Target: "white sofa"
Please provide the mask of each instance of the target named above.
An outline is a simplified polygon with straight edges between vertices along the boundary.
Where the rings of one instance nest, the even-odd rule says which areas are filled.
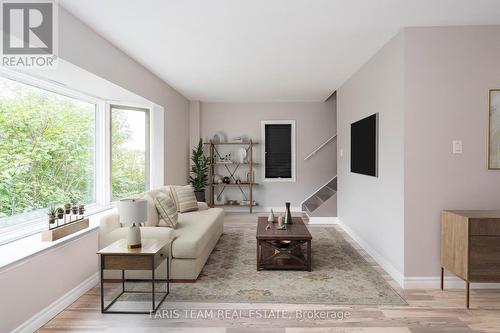
[[[175,229],[164,226],[157,226],[159,221],[154,201],[155,196],[160,192],[169,193],[170,187],[166,186],[160,189],[149,191],[137,196],[148,201],[148,220],[144,227],[140,227],[142,238],[163,239],[171,241],[170,246],[166,248],[171,259],[170,266],[170,278],[174,280],[196,280],[209,256],[222,234],[224,217],[223,209],[217,208],[208,208],[205,203],[198,203],[199,211],[184,213],[179,213],[178,223]],[[99,233],[99,250],[119,239],[126,238],[128,228],[121,225],[118,214],[115,210],[101,218]],[[150,278],[150,272],[138,271],[127,271],[127,278]],[[157,269],[155,274],[157,278],[166,278],[166,260]],[[107,277],[111,277],[108,273]]]

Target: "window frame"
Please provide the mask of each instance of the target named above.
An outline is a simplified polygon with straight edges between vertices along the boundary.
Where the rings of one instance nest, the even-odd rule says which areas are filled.
[[[261,135],[262,147],[261,151],[262,169],[262,174],[261,181],[269,183],[277,183],[296,182],[296,120],[261,120]],[[266,178],[265,168],[266,160],[265,152],[266,142],[266,138],[265,131],[266,125],[291,125],[291,178]]]
[[[146,179],[146,185],[148,189],[152,186],[150,178],[151,172],[150,154],[151,146],[151,118],[154,107],[148,103],[130,103],[124,100],[109,102],[104,98],[84,93],[76,89],[72,89],[61,83],[34,75],[0,68],[0,77],[11,80],[53,93],[84,102],[94,104],[95,110],[94,185],[94,203],[86,205],[88,216],[113,208],[116,202],[112,200],[111,185],[111,106],[121,106],[129,110],[134,109],[147,110],[146,129],[146,138],[147,148],[145,161]],[[47,228],[47,221],[45,216],[40,218],[28,219],[16,225],[0,228],[0,246],[38,233]]]
[[[120,110],[127,110],[145,112],[146,117],[145,118],[146,127],[145,130],[145,145],[146,143],[145,152],[145,183],[144,192],[150,190],[151,186],[150,177],[150,151],[151,147],[150,140],[150,129],[151,109],[146,107],[140,107],[122,104],[109,104],[109,140],[107,145],[109,152],[109,162],[108,169],[109,175],[108,179],[109,193],[109,200],[112,204],[124,198],[114,198],[112,190],[112,155],[112,115],[113,109]]]
[[[98,148],[104,137],[103,133],[99,130],[104,119],[102,110],[102,100],[66,87],[56,81],[48,82],[31,75],[0,69],[0,77],[43,90],[69,98],[74,99],[94,105],[94,130],[95,139],[94,156],[94,202],[87,205],[86,208],[89,213],[93,214],[107,209],[105,198],[99,197],[97,188],[99,183],[98,174],[98,162],[103,158],[99,155]],[[40,218],[28,219],[21,223],[3,228],[0,228],[0,246],[45,230],[47,223],[45,216]]]

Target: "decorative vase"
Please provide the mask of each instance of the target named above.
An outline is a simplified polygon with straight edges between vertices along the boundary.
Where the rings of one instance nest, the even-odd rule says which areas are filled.
[[[227,204],[226,203],[226,199],[224,194],[218,194],[220,195],[216,195],[215,199],[215,203],[219,205]]]
[[[284,223],[287,224],[292,224],[292,218],[290,210],[290,202],[286,202],[286,208],[285,219]]]
[[[245,148],[241,148],[237,150],[237,155],[236,153],[238,163],[245,163],[245,161],[247,157],[247,150]]]
[[[278,218],[278,224],[279,228],[282,228],[284,224],[284,220],[283,215],[280,214]]]
[[[203,190],[196,190],[194,191],[196,198],[198,202],[206,202],[205,189],[201,189]]]
[[[274,223],[275,221],[275,219],[274,214],[272,208],[268,217],[268,222]]]

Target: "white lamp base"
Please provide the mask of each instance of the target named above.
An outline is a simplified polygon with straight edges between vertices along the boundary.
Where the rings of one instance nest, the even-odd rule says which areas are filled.
[[[142,244],[141,243],[141,235],[140,228],[135,225],[135,223],[130,227],[129,228],[127,236],[127,244],[129,249],[137,248],[141,248]]]

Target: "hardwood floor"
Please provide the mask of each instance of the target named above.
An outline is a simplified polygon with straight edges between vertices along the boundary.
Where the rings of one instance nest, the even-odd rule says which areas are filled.
[[[426,333],[449,332],[457,333],[476,332],[500,332],[500,290],[472,289],[471,293],[472,301],[470,310],[464,309],[464,290],[401,290],[393,280],[355,243],[337,226],[332,226],[342,232],[344,236],[404,298],[408,302],[408,306],[333,306],[321,304],[288,304],[196,303],[169,303],[167,299],[163,307],[172,311],[163,313],[171,318],[151,318],[147,315],[100,314],[99,287],[95,287],[41,328],[39,332],[152,332],[179,332],[192,333],[217,332],[240,333],[252,332],[273,333],[327,332],[336,333]],[[256,214],[234,214],[226,214],[226,223],[234,225],[241,223],[256,223]],[[295,318],[296,310],[301,314],[313,315],[315,309],[317,314],[330,314],[328,319]],[[263,316],[277,316],[285,310],[289,317],[274,319]],[[343,320],[332,318],[332,314],[346,316]],[[240,310],[242,311],[225,313],[221,310]],[[260,313],[262,317],[257,318],[256,312]]]

